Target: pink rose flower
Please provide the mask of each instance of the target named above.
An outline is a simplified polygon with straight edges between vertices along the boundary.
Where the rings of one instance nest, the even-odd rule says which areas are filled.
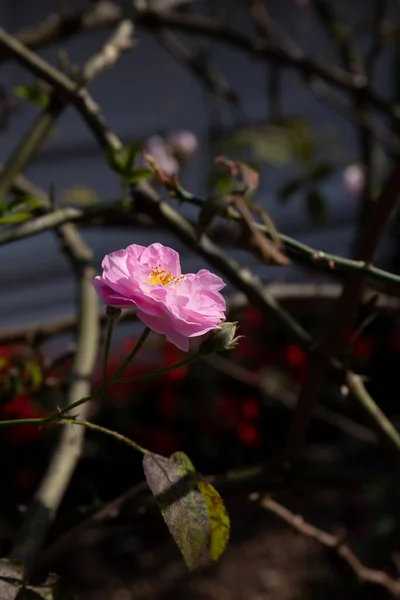
[[[214,329],[218,329],[221,322],[225,317],[226,304],[224,298],[219,292],[225,285],[221,278],[205,269],[200,270],[197,274],[191,273],[182,276],[178,252],[159,243],[155,243],[147,247],[134,244],[105,256],[102,263],[103,273],[94,279],[94,285],[98,294],[107,305],[120,309],[137,307],[137,316],[144,324],[157,333],[164,334],[169,341],[186,353],[189,349],[189,339],[200,336]]]

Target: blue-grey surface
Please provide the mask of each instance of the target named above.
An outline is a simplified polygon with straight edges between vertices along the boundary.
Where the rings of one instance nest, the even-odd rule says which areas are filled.
[[[201,193],[205,174],[211,163],[207,140],[207,118],[203,92],[195,79],[169,56],[150,35],[140,30],[137,34],[138,47],[123,57],[113,70],[100,77],[91,89],[111,127],[124,139],[144,138],[158,129],[191,129],[200,139],[200,149],[185,175],[185,180],[191,189]],[[68,264],[58,250],[57,241],[51,233],[47,233],[1,248],[0,276],[2,283],[0,298],[0,328],[73,312],[74,303],[74,284]],[[59,192],[79,184],[92,188],[104,199],[116,198],[120,190],[118,178],[105,167],[103,158],[90,133],[73,109],[69,108],[58,122],[57,128],[45,148],[25,174],[36,183],[46,189],[53,182]],[[258,198],[272,215],[283,232],[294,235],[320,249],[344,255],[348,253],[353,234],[352,224],[358,207],[343,189],[340,171],[325,190],[332,218],[328,228],[318,229],[310,225],[300,196],[283,206],[276,201],[276,189],[288,174],[288,170],[268,166],[263,170],[262,185]],[[292,71],[284,74],[284,108],[288,113],[306,115],[314,132],[326,133],[327,140],[334,135],[338,140],[334,146],[327,144],[321,151],[341,166],[356,156],[357,140],[353,126],[318,102]],[[239,91],[246,116],[254,122],[269,118],[265,97],[266,65],[216,42],[211,48],[212,55],[233,88]],[[302,46],[330,58],[330,49],[308,10],[285,6],[293,0],[276,1],[270,4],[274,14]],[[1,0],[0,5],[0,22],[12,31],[39,21],[51,12],[85,5],[83,0],[69,0],[67,5],[60,0]],[[105,253],[133,242],[147,244],[154,241],[154,233],[106,230],[85,232],[85,237],[93,248],[98,264]],[[0,136],[0,160],[4,161],[34,117],[35,109],[23,101],[12,120],[10,129]],[[80,63],[99,47],[108,32],[99,32],[71,40],[65,45],[72,63]],[[0,81],[9,86],[31,81],[31,76],[12,64],[8,63],[0,69]],[[189,254],[170,236],[163,234],[156,238],[181,250],[185,269],[192,270],[203,265],[202,260]],[[292,270],[257,267],[262,278],[283,280],[301,276]],[[378,70],[381,92],[387,85],[387,65],[381,63]],[[48,48],[41,51],[42,56],[54,63],[56,59],[56,48]],[[223,121],[228,127],[234,124],[230,109],[224,108]],[[258,262],[249,255],[244,255],[248,266],[256,266]],[[193,39],[186,40],[193,45]]]

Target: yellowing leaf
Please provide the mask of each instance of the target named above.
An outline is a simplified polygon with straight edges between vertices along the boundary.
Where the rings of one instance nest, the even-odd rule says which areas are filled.
[[[198,486],[206,502],[209,515],[210,536],[209,545],[209,550],[211,558],[216,562],[224,551],[228,543],[230,532],[230,519],[224,503],[221,497],[215,488],[209,483],[204,480],[198,480]]]
[[[209,533],[209,514],[206,501],[197,486],[197,476],[191,461],[181,452],[173,454],[169,459],[156,454],[146,455],[143,461],[143,466],[146,479],[151,490],[155,497],[165,521],[171,534],[179,548],[190,571],[203,563],[208,551]]]

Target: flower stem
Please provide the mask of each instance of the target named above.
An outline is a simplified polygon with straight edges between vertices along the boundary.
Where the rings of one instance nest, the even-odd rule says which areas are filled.
[[[104,385],[107,387],[118,380],[117,378],[121,375],[129,364],[137,354],[143,345],[149,335],[151,331],[150,328],[146,327],[140,337],[138,341],[132,351],[119,368],[115,372],[111,379]]]
[[[113,316],[108,316],[106,336],[104,349],[103,366],[103,374],[102,385],[104,385],[107,379],[107,371],[109,355],[111,343],[112,336],[114,327],[115,319]]]
[[[98,431],[105,434],[115,438],[115,439],[128,445],[144,455],[150,455],[153,453],[151,451],[141,446],[129,438],[117,432],[96,424],[88,421],[70,418],[62,418],[57,421],[61,424],[78,425],[88,428],[92,430]]]
[[[126,383],[140,381],[160,376],[168,372],[189,364],[200,358],[200,354],[195,354],[195,355],[188,357],[173,365],[166,367],[147,373],[142,374],[132,377],[116,379],[112,382],[121,383]]]

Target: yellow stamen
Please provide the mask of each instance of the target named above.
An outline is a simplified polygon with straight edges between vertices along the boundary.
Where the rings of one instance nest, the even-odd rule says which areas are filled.
[[[181,282],[184,278],[184,276],[177,277],[172,275],[169,271],[163,270],[159,264],[158,266],[154,267],[150,276],[149,281],[150,284],[160,284],[166,286],[173,281],[176,284]]]

